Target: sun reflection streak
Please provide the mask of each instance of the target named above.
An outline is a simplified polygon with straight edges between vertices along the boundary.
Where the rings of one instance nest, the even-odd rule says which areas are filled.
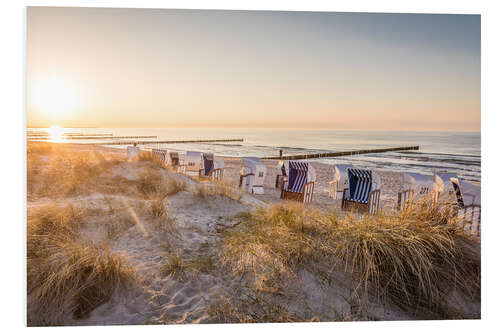
[[[135,212],[132,206],[123,198],[121,198],[122,201],[125,206],[126,206],[128,211],[134,220],[136,224],[139,228],[145,237],[148,237],[149,235],[144,226]]]

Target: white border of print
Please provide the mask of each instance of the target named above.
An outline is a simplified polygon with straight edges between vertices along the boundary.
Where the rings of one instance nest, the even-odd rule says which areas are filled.
[[[69,6],[92,7],[169,8],[266,10],[372,12],[482,14],[482,168],[483,204],[482,243],[483,277],[482,320],[448,321],[370,322],[295,324],[208,325],[140,326],[92,327],[97,331],[117,331],[154,330],[214,332],[240,330],[248,332],[258,330],[284,330],[291,331],[314,330],[328,331],[367,330],[371,332],[421,332],[449,330],[456,332],[489,329],[495,324],[498,297],[497,266],[499,224],[495,222],[498,215],[496,209],[500,185],[495,166],[498,159],[496,143],[500,141],[499,118],[498,88],[500,75],[498,62],[500,58],[498,40],[500,20],[497,2],[491,1],[428,0],[412,1],[383,0],[345,1],[296,0],[280,1],[243,0],[237,1],[146,0],[28,1],[4,0],[1,5],[0,16],[2,49],[0,65],[2,132],[1,194],[2,212],[2,226],[1,239],[3,266],[1,277],[3,291],[0,311],[4,330],[26,328],[25,323],[25,221],[26,217],[25,162],[25,43],[26,23],[25,6]],[[49,331],[62,329],[48,327]],[[89,329],[80,327],[73,330]]]

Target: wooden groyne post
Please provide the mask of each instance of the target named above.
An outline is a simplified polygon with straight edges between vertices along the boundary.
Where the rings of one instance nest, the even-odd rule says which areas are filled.
[[[334,152],[320,153],[308,154],[296,155],[282,156],[266,157],[262,159],[277,160],[294,160],[309,159],[330,157],[347,156],[365,154],[374,153],[378,153],[394,151],[419,150],[419,146],[409,146],[405,147],[384,148],[378,149],[369,149],[350,151]]]
[[[67,136],[62,136],[62,139],[67,140],[84,140],[105,139],[134,139],[153,138],[153,139],[158,137],[156,136],[71,136],[65,137]],[[52,138],[49,136],[45,137],[30,137],[29,139],[45,140],[49,140]]]

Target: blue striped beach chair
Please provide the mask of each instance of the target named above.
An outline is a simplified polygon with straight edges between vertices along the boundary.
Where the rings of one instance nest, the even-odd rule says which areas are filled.
[[[456,209],[458,218],[464,229],[467,232],[474,235],[480,236],[481,212],[481,192],[479,186],[464,181],[460,182],[458,178],[452,177],[450,180],[454,190],[456,198]]]
[[[359,208],[366,210],[370,213],[373,214],[377,212],[379,208],[380,194],[380,177],[371,170],[365,169],[347,168],[348,173],[349,187],[343,190],[342,205],[341,204],[342,209],[347,209],[349,206]]]
[[[288,168],[284,164],[284,170],[288,169],[288,174],[288,176],[283,177],[281,181],[281,198],[284,199],[294,200],[299,202],[308,203],[312,202],[314,187],[316,176],[314,168],[309,163],[305,162],[290,161],[283,163],[288,165]]]

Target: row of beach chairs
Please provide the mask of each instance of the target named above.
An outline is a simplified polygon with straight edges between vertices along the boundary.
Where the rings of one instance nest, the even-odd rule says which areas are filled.
[[[429,175],[414,173],[403,173],[403,186],[398,193],[396,209],[404,210],[416,202],[426,200],[431,206],[440,203],[443,194],[451,195],[450,199],[454,197],[454,202],[444,202],[444,205],[452,206],[467,232],[480,236],[481,210],[481,187],[461,179],[454,173],[440,173]],[[379,210],[380,192],[380,179],[375,172],[365,169],[357,169],[348,164],[334,166],[333,179],[329,184],[329,196],[336,199],[339,193],[342,193],[342,208],[347,208],[348,204],[365,206],[368,212],[375,213]]]
[[[224,160],[213,155],[215,154],[190,151],[185,152],[173,151],[165,149],[151,149],[151,151],[143,150],[135,146],[133,147],[127,147],[127,157],[130,159],[134,159],[138,158],[140,154],[149,153],[160,162],[170,167],[176,172],[185,174],[191,176],[195,176],[201,179],[209,179],[215,181],[219,181],[223,179]]]
[[[403,186],[398,193],[396,209],[404,210],[415,202],[425,199],[432,205],[439,204],[442,194],[447,193],[455,197],[456,201],[452,203],[464,221],[464,227],[474,233],[479,234],[480,225],[481,199],[480,187],[464,180],[460,180],[456,174],[446,173],[427,175],[412,173],[403,173]],[[333,199],[341,199],[341,208],[347,210],[353,209],[365,211],[374,215],[380,208],[380,195],[382,186],[380,177],[374,170],[357,168],[349,164],[338,164],[333,166],[332,179],[329,183],[329,196]],[[164,149],[152,149],[151,153],[161,161],[171,166],[174,171],[204,179],[219,181],[223,179],[224,171],[224,161],[210,153],[195,152],[191,151],[185,152],[172,151]],[[312,203],[316,178],[315,168],[309,163],[300,161],[281,161],[278,165],[279,170],[275,183],[276,188],[280,189],[280,198],[306,203]],[[258,157],[242,157],[242,168],[240,172],[239,187],[246,192],[259,195],[264,193],[264,183],[266,175],[266,167]],[[130,158],[134,158],[142,151],[136,147],[127,147],[127,153]]]

